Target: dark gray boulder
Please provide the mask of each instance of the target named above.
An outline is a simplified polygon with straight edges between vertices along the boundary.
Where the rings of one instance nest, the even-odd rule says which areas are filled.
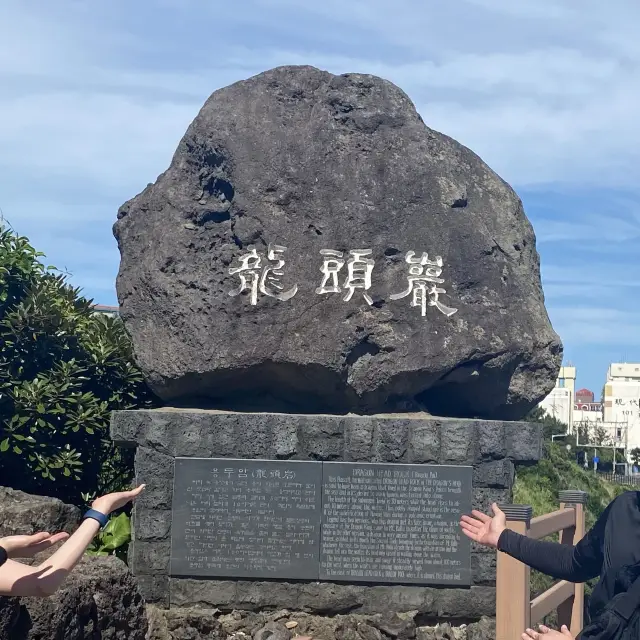
[[[545,311],[534,233],[515,192],[475,154],[451,138],[426,127],[409,98],[394,84],[373,76],[354,74],[338,76],[310,67],[281,67],[221,89],[210,97],[183,137],[167,171],[119,210],[114,230],[122,256],[117,285],[123,320],[134,341],[136,356],[155,392],[168,403],[242,410],[362,413],[424,410],[439,415],[508,419],[519,419],[553,388],[563,349]]]
[[[81,518],[80,510],[75,506],[66,504],[55,498],[32,495],[6,487],[0,487],[0,537],[15,535],[30,535],[34,533],[45,531],[52,533],[63,532],[72,533],[77,527]]]

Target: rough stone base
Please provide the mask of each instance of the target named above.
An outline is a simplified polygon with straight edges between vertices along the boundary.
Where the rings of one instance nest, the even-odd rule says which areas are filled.
[[[322,614],[402,612],[413,611],[436,618],[478,619],[495,614],[495,554],[474,546],[472,550],[473,587],[469,589],[439,589],[426,587],[357,585],[310,582],[275,582],[236,580],[190,580],[169,578],[172,495],[175,457],[277,459],[460,465],[473,465],[473,507],[485,511],[492,502],[510,503],[516,464],[536,463],[541,453],[541,432],[538,424],[438,418],[418,414],[373,416],[344,416],[241,413],[168,409],[116,412],[112,415],[111,436],[118,444],[136,447],[136,480],[148,486],[135,505],[130,565],[147,600],[166,606],[216,607],[226,612],[236,609],[256,611],[286,609]]]
[[[349,613],[372,614],[415,611],[424,616],[435,619],[479,620],[487,611],[495,611],[495,587],[474,587],[467,589],[433,588],[397,585],[369,586],[320,582],[304,583],[171,579],[170,584],[170,602],[172,606],[214,608],[227,612],[236,609],[252,611],[271,611],[283,608],[319,615],[332,615]]]
[[[316,640],[450,640],[495,640],[495,620],[486,618],[468,625],[453,626],[447,623],[437,624],[423,618],[415,612],[397,615],[365,615],[351,614],[328,617],[315,616],[305,613],[282,610],[268,614],[242,611],[223,614],[216,610],[177,609],[165,610],[148,606],[149,630],[146,640],[247,640],[251,638],[258,640],[289,640],[299,636],[309,636]]]

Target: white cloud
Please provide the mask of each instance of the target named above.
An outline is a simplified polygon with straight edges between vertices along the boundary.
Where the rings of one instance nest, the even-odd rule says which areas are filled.
[[[569,241],[576,243],[575,249],[587,253],[600,250],[611,251],[611,244],[602,245],[605,243],[621,243],[630,241],[640,237],[640,220],[636,219],[637,211],[626,211],[621,214],[607,216],[600,214],[578,212],[575,218],[570,217],[568,212],[562,217],[558,215],[558,219],[540,218],[536,224],[536,235],[538,242],[543,243]]]
[[[215,42],[180,42],[194,51],[197,63],[189,68],[136,63],[135,54],[157,52],[160,44],[154,39],[135,45],[134,33],[115,30],[113,16],[126,17],[125,3],[115,2],[110,20],[75,3],[39,14],[12,0],[0,36],[0,80],[14,91],[2,100],[0,142],[14,149],[19,135],[24,142],[26,133],[38,143],[18,146],[18,162],[34,163],[44,169],[95,173],[109,184],[127,177],[157,172],[167,164],[168,154],[210,90],[270,67],[286,63],[313,64],[336,72],[355,71],[376,73],[396,82],[412,96],[428,125],[455,137],[481,155],[508,180],[518,186],[552,183],[584,183],[597,179],[602,186],[635,185],[640,152],[640,128],[635,125],[640,94],[640,50],[631,28],[620,30],[621,17],[627,25],[640,21],[640,9],[631,0],[614,2],[606,11],[593,0],[574,6],[552,0],[513,3],[497,0],[438,2],[363,0],[350,2],[303,3],[298,0],[245,0],[246,12],[218,3],[184,3],[192,18],[219,16]],[[320,34],[329,29],[375,39],[355,55],[347,44],[328,52],[321,35],[305,44],[296,37],[312,25]],[[234,21],[251,27],[267,16],[297,44],[251,41],[254,31],[240,44],[234,33]]]

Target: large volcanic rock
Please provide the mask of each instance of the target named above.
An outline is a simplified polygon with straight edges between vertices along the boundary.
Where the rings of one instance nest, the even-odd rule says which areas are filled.
[[[561,361],[562,345],[550,324],[544,305],[534,233],[515,192],[476,155],[449,137],[427,128],[407,96],[393,84],[373,76],[353,74],[338,76],[309,67],[280,67],[213,93],[181,140],[168,170],[119,211],[115,231],[122,257],[117,286],[123,317],[134,342],[136,356],[155,392],[167,402],[237,409],[336,413],[423,410],[442,415],[513,419],[521,417],[552,388]]]

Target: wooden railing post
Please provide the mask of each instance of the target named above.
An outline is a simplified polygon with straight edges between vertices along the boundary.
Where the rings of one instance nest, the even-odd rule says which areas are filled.
[[[570,508],[575,509],[575,527],[563,530],[560,543],[574,545],[585,535],[585,507],[588,495],[585,491],[559,491],[560,508]],[[584,618],[584,584],[574,584],[574,596],[558,607],[558,625],[566,625],[575,637],[582,630]]]
[[[513,640],[521,637],[522,633],[530,626],[531,615],[530,594],[530,571],[529,567],[505,554],[498,551],[497,560],[496,603],[496,640]],[[527,535],[532,515],[532,507],[523,505],[505,505],[500,507],[504,512],[507,518],[507,527],[519,534]]]

